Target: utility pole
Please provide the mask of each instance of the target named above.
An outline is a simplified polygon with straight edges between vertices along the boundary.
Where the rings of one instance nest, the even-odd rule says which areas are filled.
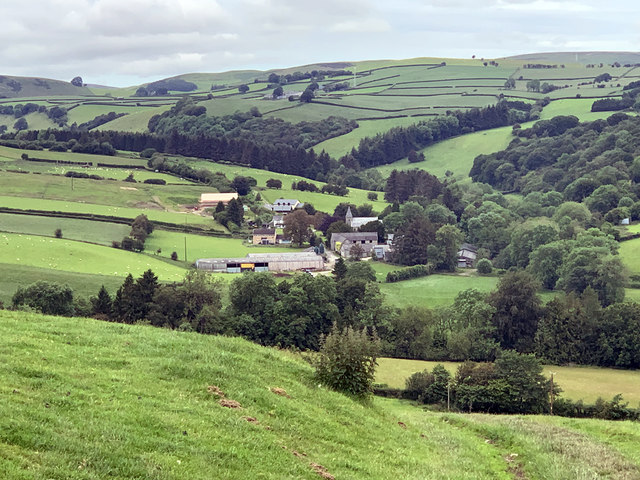
[[[550,372],[550,388],[549,397],[550,411],[550,415],[553,415],[554,392],[554,378],[555,372]]]

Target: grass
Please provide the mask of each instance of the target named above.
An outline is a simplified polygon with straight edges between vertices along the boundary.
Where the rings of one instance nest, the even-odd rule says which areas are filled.
[[[223,229],[210,218],[176,212],[167,212],[155,209],[143,208],[133,208],[102,205],[61,200],[54,200],[25,197],[0,195],[0,206],[10,208],[39,210],[57,212],[69,212],[115,216],[133,219],[141,214],[147,215],[150,220],[162,221],[179,225],[189,224],[207,227],[214,230],[219,230]]]
[[[160,280],[171,281],[178,281],[184,277],[186,269],[151,256],[115,249],[110,247],[84,243],[70,240],[9,233],[0,233],[0,264],[8,264],[21,265],[72,272],[123,277],[130,273],[136,277],[151,268]]]
[[[119,241],[131,231],[130,226],[121,224],[75,219],[13,214],[0,214],[0,231],[12,233],[18,233],[54,237],[55,230],[60,228],[65,239],[91,242],[110,246],[113,241]]]
[[[443,177],[446,171],[452,171],[455,177],[460,178],[468,177],[475,157],[481,154],[490,154],[505,149],[511,140],[512,127],[503,127],[495,129],[477,132],[456,137],[437,143],[422,150],[426,159],[422,162],[410,164],[406,158],[392,164],[375,167],[384,177],[388,176],[393,169],[404,170],[417,168],[425,170],[439,177]]]
[[[401,307],[412,305],[432,308],[452,304],[459,292],[473,288],[483,292],[489,292],[495,289],[498,281],[498,277],[490,277],[437,274],[411,280],[393,283],[384,283],[380,285],[380,290],[385,294],[386,300],[392,306]]]
[[[25,286],[43,279],[62,284],[67,284],[73,289],[75,297],[87,298],[97,294],[102,284],[113,295],[123,281],[123,277],[62,271],[17,264],[0,263],[0,297],[0,301],[6,305],[10,304],[13,295],[19,286]]]
[[[566,99],[551,101],[543,110],[540,118],[543,120],[547,120],[559,115],[574,115],[582,122],[590,122],[599,119],[605,119],[615,112],[591,112],[591,107],[594,101],[593,99],[579,98],[581,99]]]
[[[396,400],[374,399],[369,403],[359,403],[316,384],[310,367],[286,353],[253,345],[243,340],[80,319],[57,318],[18,312],[0,312],[0,440],[0,468],[7,480],[34,478],[97,479],[101,478],[206,479],[286,478],[319,479],[311,464],[319,464],[336,478],[365,479],[512,479],[516,474],[508,469],[520,466],[528,478],[593,478],[574,475],[585,468],[598,469],[606,460],[611,474],[626,473],[629,479],[637,472],[637,433],[626,423],[552,419],[430,413]],[[244,408],[237,410],[220,407],[217,397],[207,392],[207,385],[215,385]],[[278,396],[270,391],[273,386],[285,389],[289,397]],[[504,457],[514,452],[521,456],[511,465]],[[575,455],[575,446],[590,455]]]
[[[634,370],[620,370],[597,367],[579,366],[557,366],[545,365],[543,373],[548,377],[551,372],[555,373],[554,380],[563,390],[562,396],[576,401],[581,399],[588,403],[594,403],[599,396],[609,401],[617,393],[622,393],[625,401],[628,401],[633,408],[640,407],[640,371]],[[379,358],[379,365],[376,375],[376,381],[397,388],[404,388],[405,380],[413,373],[425,370],[431,370],[439,363],[454,375],[460,363],[454,362],[442,362],[385,358]]]
[[[637,255],[640,248],[640,239],[633,239],[618,243],[620,247],[619,252],[621,260],[630,272],[636,274],[640,273],[640,256]]]

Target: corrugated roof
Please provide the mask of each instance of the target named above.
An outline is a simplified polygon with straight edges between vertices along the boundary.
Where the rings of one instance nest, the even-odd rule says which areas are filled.
[[[220,201],[224,202],[228,202],[232,199],[238,199],[238,192],[232,192],[230,193],[202,193],[200,197],[200,203],[220,202]]]

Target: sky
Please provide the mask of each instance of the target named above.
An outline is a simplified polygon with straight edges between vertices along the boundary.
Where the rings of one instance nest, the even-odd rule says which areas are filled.
[[[468,58],[472,56],[492,58],[528,53],[559,51],[640,51],[640,3],[635,0],[224,0],[37,0],[13,1],[1,0],[0,15],[3,20],[0,36],[0,75],[35,76],[65,80],[81,75],[85,83],[115,86],[131,86],[185,73],[254,69],[264,70],[324,62],[425,57]]]

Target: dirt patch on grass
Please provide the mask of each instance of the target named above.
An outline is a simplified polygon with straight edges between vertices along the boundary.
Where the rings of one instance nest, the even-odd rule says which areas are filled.
[[[319,464],[312,462],[311,461],[310,465],[315,472],[321,477],[325,479],[331,480],[335,480],[335,477],[329,473],[325,467]]]
[[[164,208],[157,204],[153,202],[138,202],[134,204],[134,208],[147,209],[156,210],[160,210],[164,211]]]
[[[287,398],[291,398],[291,397],[284,389],[277,387],[271,387],[270,390],[273,393],[277,395],[282,396]]]
[[[236,409],[242,409],[242,407],[240,403],[234,400],[228,399],[223,399],[220,399],[218,403],[222,406],[227,408]]]
[[[208,393],[217,396],[221,398],[224,398],[225,396],[224,392],[217,386],[213,385],[209,385],[207,388]]]

